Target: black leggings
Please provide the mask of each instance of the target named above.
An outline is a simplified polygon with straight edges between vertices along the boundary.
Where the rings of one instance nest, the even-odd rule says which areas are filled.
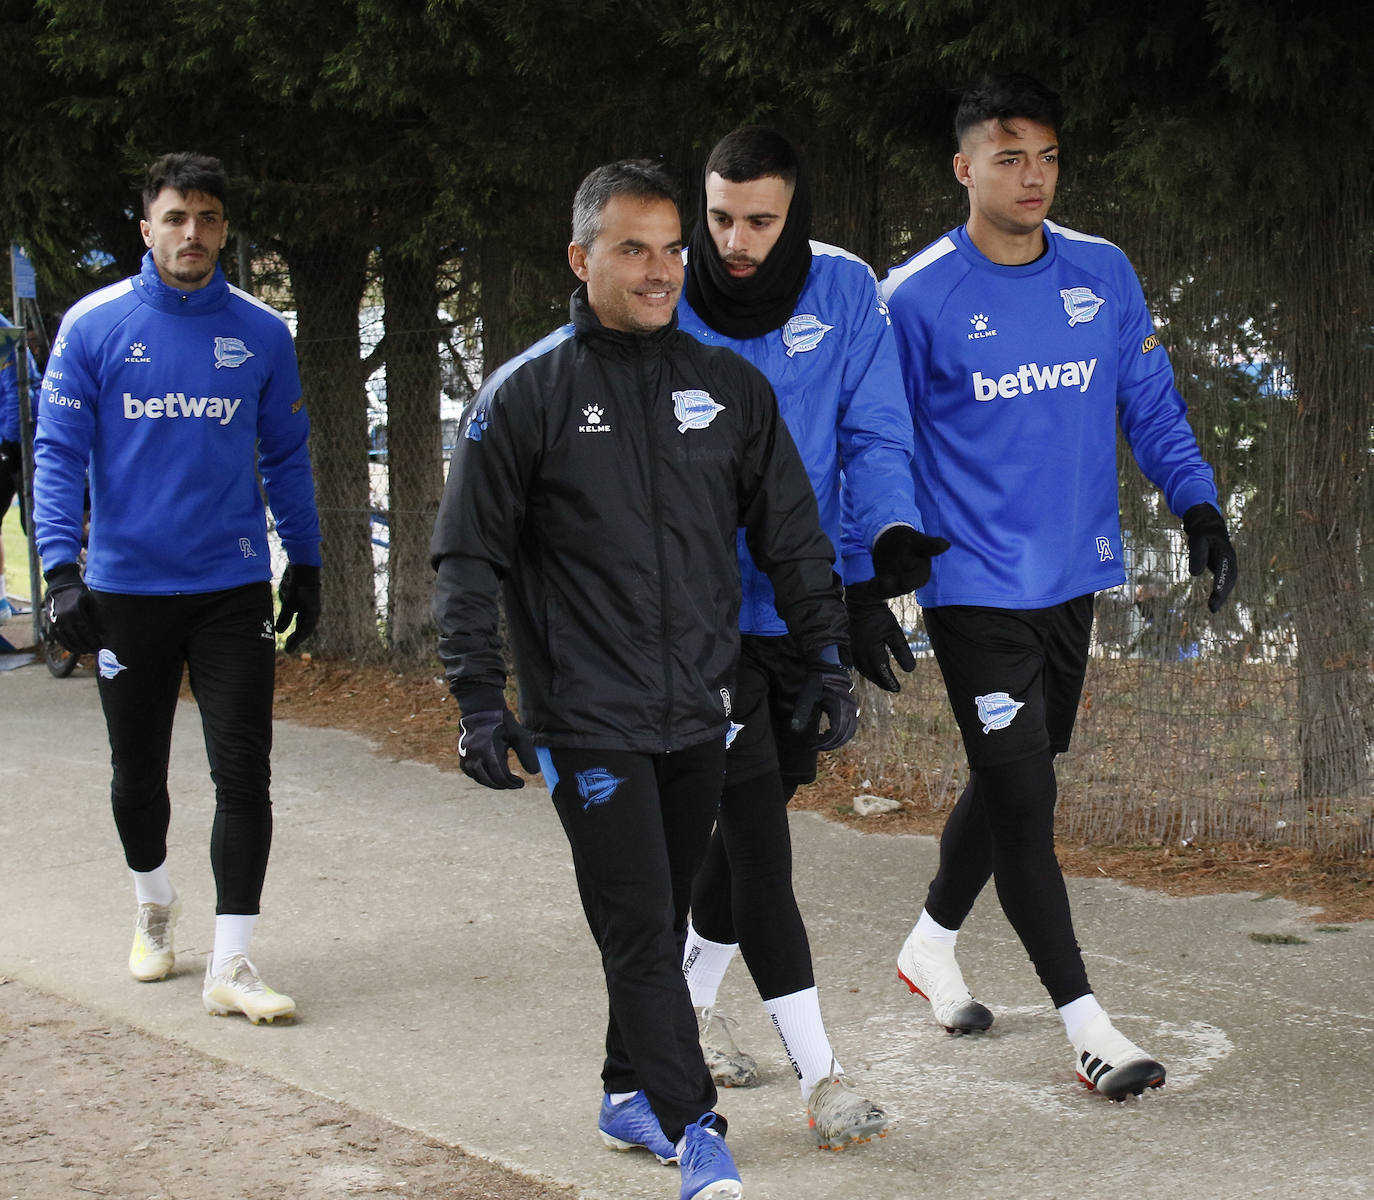
[[[686,1126],[713,1109],[717,1092],[703,1061],[694,1013],[681,967],[691,881],[701,861],[715,814],[724,770],[725,746],[722,736],[706,744],[660,755],[616,751],[540,748],[540,765],[570,845],[583,910],[601,955],[610,1008],[602,1079],[606,1092],[644,1091],[668,1139],[677,1142]]]
[[[258,914],[270,848],[272,819],[269,790],[275,652],[270,585],[263,583],[210,593],[162,596],[94,592],[101,642],[98,686],[112,750],[112,808],[128,866],[139,873],[153,870],[165,861],[171,810],[167,779],[174,717],[184,666],[197,702],[216,800],[210,845],[211,862],[217,889],[217,914]]]
[[[707,940],[728,944],[737,942],[761,998],[766,1001],[815,986],[808,936],[793,892],[791,842],[786,807],[796,787],[785,787],[776,771],[739,782],[729,782],[723,790],[715,833],[692,890],[692,927]]]
[[[1056,1008],[1091,992],[1074,932],[1065,883],[1054,849],[1054,809],[1058,793],[1051,749],[1037,754],[1014,762],[972,770],[968,784],[952,812],[941,836],[939,869],[930,887],[925,907],[930,917],[946,928],[959,930],[988,879],[993,877],[1000,904],[1026,950]]]

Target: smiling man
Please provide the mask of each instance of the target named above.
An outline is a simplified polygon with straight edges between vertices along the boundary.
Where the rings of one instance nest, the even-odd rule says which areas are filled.
[[[294,1001],[267,988],[247,954],[259,911],[273,829],[269,791],[275,649],[270,556],[260,476],[288,557],[276,630],[295,622],[287,651],[312,633],[320,613],[320,539],[301,390],[290,332],[280,314],[228,284],[216,261],[227,240],[226,177],[218,159],[178,152],[148,167],[140,228],[148,249],[140,274],[84,297],[64,317],[42,385],[35,438],[34,525],[47,582],[46,615],[58,639],[74,653],[98,652],[98,685],[112,749],[112,805],[139,906],[128,969],[140,982],[165,979],[174,968],[174,928],[181,908],[167,865],[168,753],[183,669],[198,703],[217,800],[209,851],[218,895],[213,950],[207,962],[201,999],[210,1013],[242,1012],[255,1023],[294,1014]],[[82,572],[84,497],[89,476],[89,549]]]
[[[680,221],[671,182],[653,163],[626,160],[591,171],[574,198],[569,265],[582,284],[571,299],[571,321],[492,373],[468,407],[430,547],[437,575],[434,610],[449,686],[461,709],[458,749],[462,771],[488,788],[523,787],[507,762],[512,749],[527,772],[541,771],[569,841],[582,904],[601,955],[610,1005],[598,1130],[616,1149],[647,1148],[665,1162],[680,1159],[680,1200],[725,1200],[742,1194],[679,963],[691,880],[702,858],[719,800],[733,700],[740,597],[735,531],[740,525],[776,592],[779,610],[813,665],[813,701],[837,729],[853,733],[844,608],[808,481],[766,379],[735,353],[703,345],[677,328],[675,308],[683,279]],[[519,685],[520,720],[507,708],[498,603],[503,598]]]
[[[988,878],[1064,1024],[1082,1082],[1114,1100],[1163,1085],[1166,1068],[1116,1030],[1088,983],[1054,846],[1055,756],[1068,749],[1086,670],[1095,592],[1124,583],[1116,451],[1119,426],[1139,465],[1183,524],[1193,575],[1212,570],[1211,612],[1220,609],[1235,582],[1236,564],[1210,468],[1203,460],[1135,272],[1115,245],[1046,221],[1059,175],[1060,98],[1026,76],[994,76],[965,93],[955,118],[954,174],[969,196],[969,220],[892,271],[881,286],[892,316],[915,433],[917,499],[932,531],[952,543],[917,594],[966,750],[970,777],[941,837],[939,867],[919,919],[896,959],[901,979],[931,1002],[936,1020],[956,1033],[985,1030],[994,1016],[970,995],[954,954],[957,934]]]

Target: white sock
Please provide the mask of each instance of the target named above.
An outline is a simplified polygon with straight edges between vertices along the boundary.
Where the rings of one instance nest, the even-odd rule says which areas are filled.
[[[934,942],[952,947],[956,945],[959,930],[950,930],[935,922],[923,908],[917,923],[914,928],[914,932]]]
[[[609,1102],[613,1105],[618,1105],[626,1102],[634,1098],[638,1093],[636,1090],[631,1092],[608,1093]]]
[[[1058,1008],[1057,1011],[1063,1022],[1070,1042],[1075,1044],[1080,1033],[1093,1018],[1105,1011],[1091,992]]]
[[[254,914],[222,914],[215,917],[214,945],[211,972],[216,975],[223,970],[232,956],[237,953],[246,956],[258,917]]]
[[[721,982],[728,967],[738,948],[737,944],[724,944],[711,941],[698,934],[689,922],[684,950],[683,970],[695,1008],[714,1007]]]
[[[763,1006],[772,1019],[794,1069],[798,1073],[803,1102],[807,1102],[815,1085],[832,1074],[843,1074],[843,1069],[834,1061],[833,1052],[821,1018],[817,987],[813,986],[797,993],[764,1001]]]
[[[136,897],[138,904],[151,903],[169,906],[177,895],[169,879],[166,861],[149,872],[129,871],[135,885]]]

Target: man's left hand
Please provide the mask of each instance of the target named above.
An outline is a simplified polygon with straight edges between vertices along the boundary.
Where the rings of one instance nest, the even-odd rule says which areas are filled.
[[[322,608],[319,566],[289,563],[284,571],[279,589],[280,609],[275,626],[276,633],[283,633],[295,620],[295,628],[285,642],[285,652],[291,653],[316,630]]]
[[[908,525],[900,524],[889,527],[881,533],[873,547],[872,558],[875,575],[871,583],[872,589],[885,598],[910,594],[929,581],[931,573],[931,559],[949,549],[951,543],[943,537],[932,537]]]
[[[1192,506],[1183,514],[1182,521],[1189,548],[1189,574],[1199,576],[1205,567],[1212,571],[1213,584],[1208,601],[1208,609],[1215,614],[1225,604],[1236,582],[1238,566],[1237,556],[1229,536],[1225,522],[1219,511],[1210,503],[1200,503]]]

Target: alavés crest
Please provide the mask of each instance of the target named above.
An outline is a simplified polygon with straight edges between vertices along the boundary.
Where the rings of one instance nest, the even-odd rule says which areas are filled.
[[[247,349],[242,339],[235,337],[225,337],[215,336],[214,341],[215,369],[225,367],[236,368],[242,365],[249,358],[253,357],[253,352]]]
[[[833,326],[826,324],[813,314],[796,314],[788,320],[782,330],[782,337],[788,357],[815,349]]]
[[[576,777],[579,794],[584,801],[583,810],[587,811],[594,806],[604,804],[610,800],[623,782],[623,778],[615,776],[609,769],[597,767],[577,772]]]
[[[719,412],[723,411],[724,406],[716,402],[707,391],[697,389],[672,392],[675,415],[679,423],[678,432],[683,433],[690,429],[703,429],[709,426]]]

